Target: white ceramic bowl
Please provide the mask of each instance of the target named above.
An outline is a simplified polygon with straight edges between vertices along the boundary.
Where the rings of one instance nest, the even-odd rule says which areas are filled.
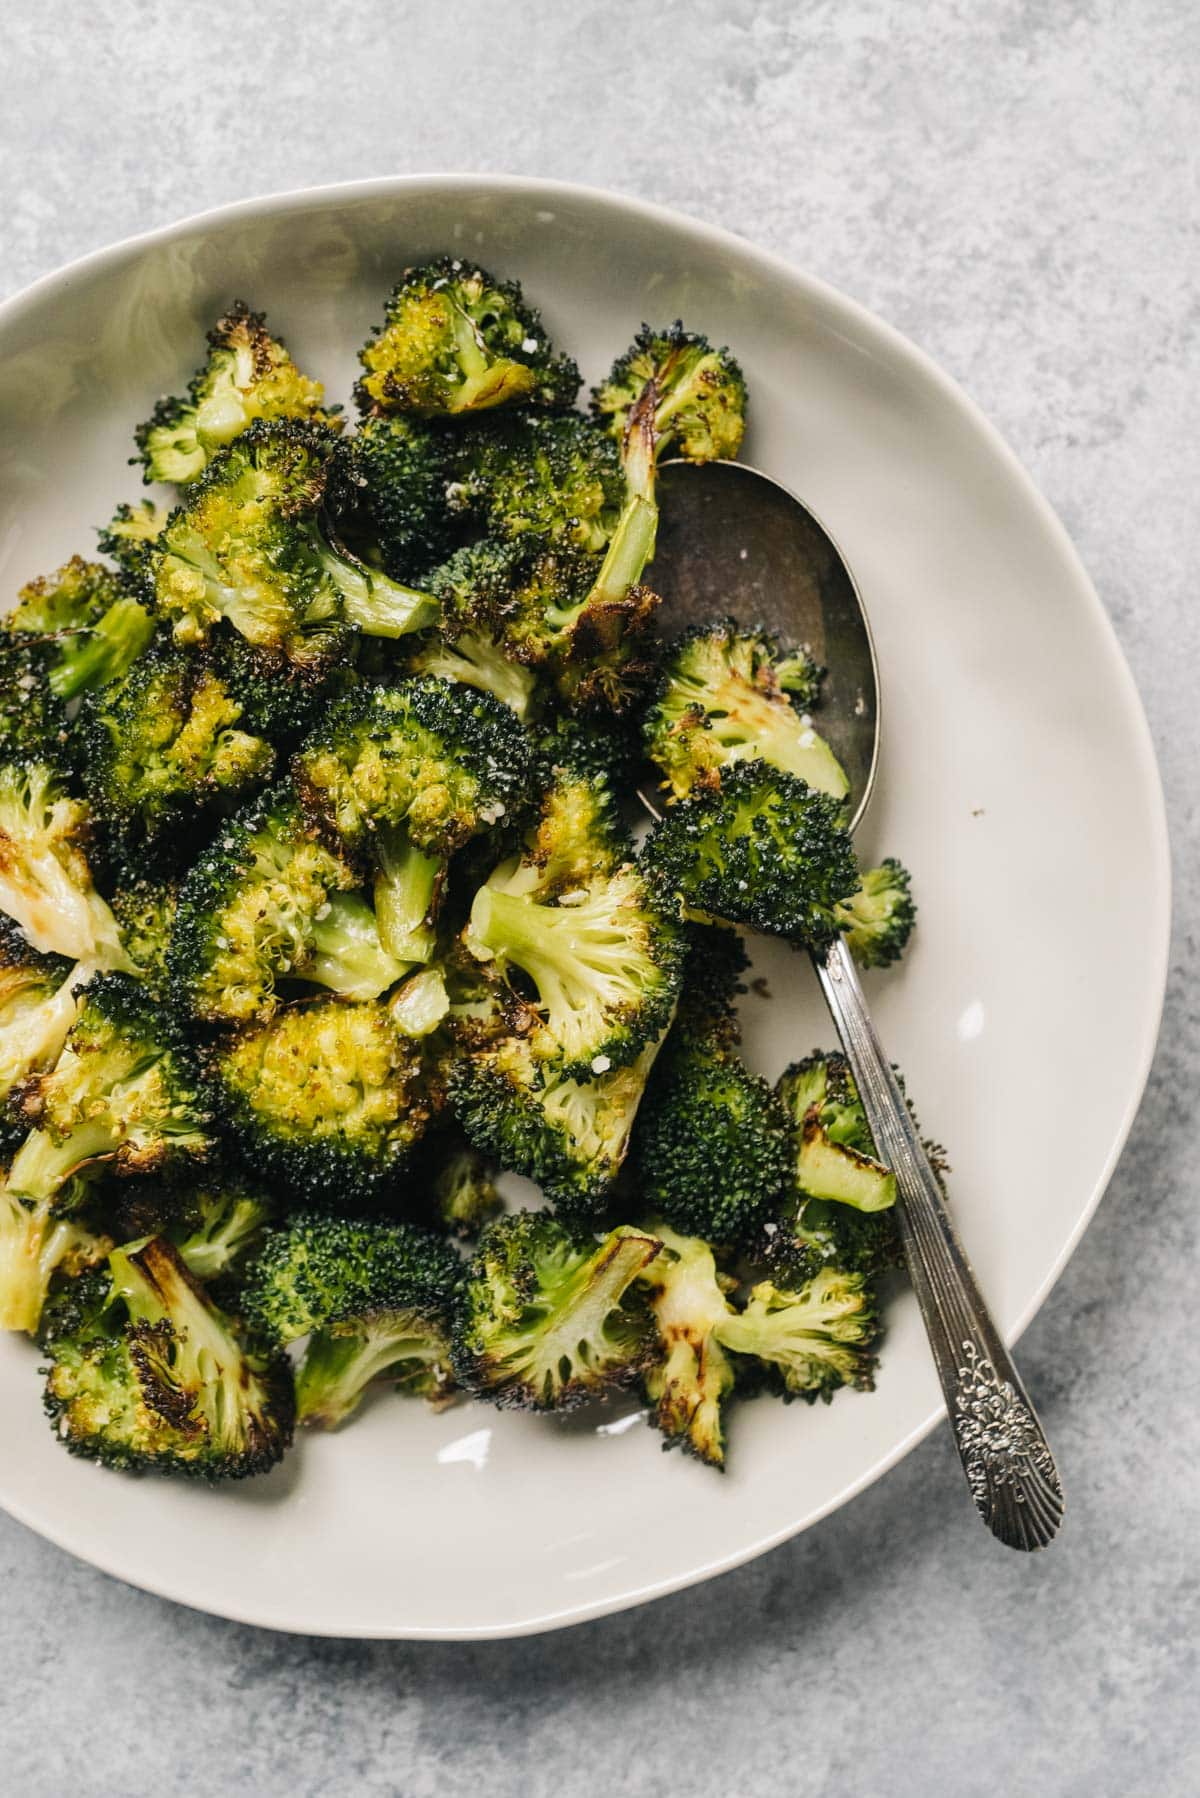
[[[1168,860],[1160,784],[1139,701],[1105,615],[1061,527],[999,438],[956,386],[896,333],[833,291],[730,235],[614,195],[532,180],[418,176],[247,202],[104,251],[46,278],[0,309],[0,565],[6,590],[94,543],[92,529],[138,489],[126,462],[133,425],[199,361],[203,328],[236,295],[266,309],[304,367],[348,399],[356,351],[405,263],[451,249],[518,277],[593,380],[643,321],[682,318],[737,350],[753,396],[748,458],[808,499],[845,549],[870,609],[883,676],[883,772],[859,845],[909,862],[922,909],[918,937],[902,968],[872,982],[879,1021],[931,1132],[948,1144],[960,1230],[1005,1335],[1017,1336],[1059,1275],[1104,1188],[1142,1092],[1159,1020],[1168,940]],[[941,1415],[938,1391],[911,1296],[893,1304],[878,1391],[813,1410],[759,1401],[735,1413],[728,1475],[659,1452],[630,1400],[582,1426],[462,1406],[438,1416],[383,1394],[344,1435],[304,1442],[271,1478],[230,1491],[120,1478],[66,1457],[40,1414],[35,1352],[23,1339],[0,1342],[0,1501],[18,1518],[98,1566],[158,1593],[254,1624],[333,1635],[414,1637],[510,1635],[591,1617],[686,1585],[763,1552],[845,1502],[910,1449]],[[755,961],[773,996],[746,1000],[747,1056],[767,1073],[832,1036],[804,961],[769,945]]]

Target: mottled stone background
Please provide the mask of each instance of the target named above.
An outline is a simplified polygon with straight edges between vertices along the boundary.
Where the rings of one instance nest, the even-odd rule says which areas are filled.
[[[1007,435],[1073,534],[1112,614],[1148,705],[1173,815],[1178,888],[1176,950],[1161,1049],[1145,1105],[1109,1195],[1066,1275],[1025,1339],[1021,1357],[1070,1480],[1071,1524],[1054,1552],[1029,1564],[992,1547],[972,1520],[944,1429],[843,1513],[749,1568],[655,1606],[541,1640],[479,1646],[358,1645],[284,1638],[206,1618],[125,1588],[0,1518],[0,1788],[18,1798],[127,1793],[340,1795],[749,1793],[1179,1795],[1200,1791],[1197,1671],[1196,1129],[1199,722],[1196,145],[1200,20],[1195,0],[764,0],[670,0],[669,4],[346,0],[181,7],[113,0],[101,7],[9,0],[3,14],[4,103],[0,118],[0,292],[124,234],[251,193],[394,171],[476,169],[576,178],[679,206],[783,253],[881,312],[955,373]],[[1047,928],[1068,928],[1087,891],[1047,894]]]

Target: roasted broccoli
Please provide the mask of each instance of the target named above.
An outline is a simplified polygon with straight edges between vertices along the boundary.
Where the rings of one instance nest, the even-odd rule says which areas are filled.
[[[778,1096],[787,1110],[794,1140],[793,1172],[798,1189],[809,1197],[839,1203],[864,1212],[884,1211],[896,1202],[895,1175],[880,1162],[853,1076],[844,1055],[816,1053],[788,1068],[778,1081]]]
[[[454,1335],[454,1371],[462,1386],[501,1406],[541,1410],[566,1409],[601,1394],[608,1385],[632,1381],[645,1366],[653,1341],[644,1310],[622,1304],[628,1292],[658,1254],[660,1245],[653,1237],[628,1229],[615,1230],[601,1243],[579,1235],[543,1213],[523,1212],[502,1217],[485,1229],[465,1276]]]
[[[134,874],[122,869],[122,878],[113,896],[112,906],[130,971],[142,982],[158,1003],[167,1004],[169,992],[168,954],[178,897],[177,878]]]
[[[540,1058],[528,1037],[514,1035],[481,1047],[456,1062],[452,1076],[452,1104],[469,1138],[503,1167],[534,1179],[561,1214],[588,1219],[600,1211],[624,1163],[634,1122],[661,1039],[650,1042],[633,1063],[582,1081],[564,1076]]]
[[[405,272],[388,301],[384,322],[359,353],[365,373],[355,391],[363,412],[401,412],[429,416],[477,412],[507,404],[570,406],[579,387],[579,371],[569,357],[555,355],[536,312],[526,304],[517,284],[502,282],[460,258],[444,259]]]
[[[83,1181],[74,1181],[50,1198],[35,1200],[15,1191],[10,1184],[0,1184],[0,1329],[33,1333],[37,1330],[53,1279],[74,1275],[103,1261],[112,1247],[111,1239],[90,1219],[85,1206],[88,1191]]]
[[[133,505],[125,502],[119,505],[108,525],[98,532],[98,542],[101,552],[111,558],[129,575],[141,581],[148,573],[150,547],[158,540],[172,509],[147,498]]]
[[[758,762],[740,762],[724,770],[719,790],[697,792],[671,806],[654,828],[642,856],[648,879],[661,904],[683,906],[689,913],[740,924],[820,950],[836,936],[841,924],[835,908],[857,890],[858,876],[853,851],[836,802],[795,777]]]
[[[272,744],[244,728],[243,708],[204,654],[176,648],[167,638],[145,652],[124,677],[85,697],[80,721],[81,765],[84,785],[95,814],[125,858],[145,844],[186,852],[190,835],[206,818],[232,808],[243,795],[266,783],[276,760]]]
[[[56,954],[100,968],[116,969],[128,966],[112,911],[94,887],[88,855],[92,835],[89,808],[71,795],[64,777],[46,762],[0,764],[0,910],[16,921],[31,946],[43,954]]]
[[[44,760],[56,765],[62,761],[68,744],[68,721],[65,705],[52,690],[47,677],[53,646],[37,640],[29,641],[0,635],[0,762]]]
[[[653,1408],[650,1421],[665,1435],[664,1447],[680,1447],[705,1462],[721,1469],[725,1454],[724,1405],[735,1384],[735,1371],[722,1345],[721,1331],[734,1315],[725,1291],[736,1283],[719,1276],[711,1248],[702,1240],[679,1235],[665,1226],[656,1226],[655,1233],[663,1248],[644,1279],[657,1337],[657,1351],[644,1371],[644,1388]]]
[[[428,632],[414,638],[406,660],[406,670],[413,675],[433,677],[457,682],[491,695],[511,709],[522,723],[530,722],[538,708],[539,679],[536,671],[520,662],[509,659],[490,638],[465,632],[449,643],[438,632]]]
[[[503,1210],[503,1202],[496,1188],[494,1164],[458,1131],[444,1132],[431,1146],[432,1160],[424,1171],[428,1182],[429,1210],[433,1222],[456,1238],[473,1238],[485,1224]]]
[[[201,1044],[199,1052],[214,1107],[247,1166],[309,1200],[345,1207],[388,1195],[443,1100],[440,1085],[420,1042],[403,1033],[385,1001],[350,1002],[330,997],[286,1006],[266,1021],[249,1023]]]
[[[722,770],[739,761],[760,760],[806,781],[809,786],[842,800],[849,789],[844,771],[806,713],[798,712],[779,682],[776,644],[762,632],[739,630],[731,620],[687,631],[667,653],[660,691],[648,711],[644,725],[646,752],[664,775],[664,784],[676,796],[720,785]]]
[[[400,1390],[438,1399],[450,1388],[449,1333],[454,1298],[461,1274],[459,1257],[445,1240],[412,1224],[338,1218],[307,1212],[267,1231],[263,1246],[246,1272],[240,1299],[249,1322],[268,1340],[284,1344],[306,1335],[310,1340],[297,1376],[297,1408],[299,1421],[314,1427],[333,1428],[354,1413],[370,1383],[387,1377]]]
[[[905,950],[916,919],[916,908],[911,896],[909,873],[896,859],[889,858],[878,867],[861,874],[858,890],[835,909],[848,946],[856,962],[864,968],[886,967],[897,961]]]
[[[835,1391],[846,1385],[870,1391],[877,1359],[870,1350],[878,1332],[873,1294],[862,1274],[825,1266],[797,1290],[781,1289],[768,1280],[753,1287],[744,1308],[721,1323],[718,1334],[725,1349],[763,1364],[782,1387],[785,1397],[830,1401]]]
[[[630,418],[652,381],[652,421],[656,456],[672,453],[696,463],[736,458],[745,429],[746,389],[740,367],[727,349],[715,350],[702,334],[685,331],[680,321],[658,332],[644,325],[631,348],[617,360],[607,379],[592,394],[593,413],[619,438],[628,432]]]
[[[206,1159],[213,1146],[211,1123],[186,1052],[170,1044],[161,1015],[143,989],[126,973],[96,976],[79,994],[79,1009],[55,1065],[30,1083],[23,1100],[24,1115],[36,1125],[16,1152],[7,1178],[11,1191],[33,1201],[51,1198],[82,1170],[105,1170],[122,1176],[155,1172]]]
[[[591,420],[576,413],[521,412],[496,417],[455,435],[445,494],[451,513],[473,520],[490,539],[524,539],[596,553],[604,551],[616,527],[624,498],[624,483],[614,439]]]
[[[340,445],[331,473],[330,503],[341,536],[362,549],[365,559],[377,558],[389,575],[406,582],[445,559],[460,538],[458,520],[447,504],[447,488],[452,479],[453,436],[439,425],[400,415],[363,418],[356,433]]]
[[[21,589],[15,608],[3,620],[11,640],[27,643],[40,640],[45,650],[46,679],[53,695],[64,702],[123,674],[147,645],[153,630],[153,619],[124,578],[101,564],[88,562],[76,555],[51,576],[34,580]]]
[[[45,1389],[46,1408],[57,1436],[70,1451],[119,1470],[175,1472],[213,1480],[241,1478],[269,1471],[291,1443],[294,1409],[292,1374],[285,1357],[249,1347],[239,1339],[232,1321],[207,1298],[174,1248],[160,1237],[114,1250],[109,1258],[110,1290],[103,1302],[95,1279],[88,1279],[86,1301],[75,1308],[74,1328],[61,1316],[42,1340],[50,1358]]]
[[[135,432],[146,481],[185,485],[202,475],[216,453],[258,420],[294,419],[329,426],[336,420],[323,406],[323,385],[302,375],[282,343],[267,331],[264,317],[237,301],[207,334],[210,355],[191,380],[185,397],[160,399],[150,419]]]
[[[30,1077],[54,1066],[78,1011],[77,988],[82,982],[80,971],[62,957],[35,952],[12,920],[0,914],[0,1140],[6,1141],[12,1134],[8,1121]],[[24,1132],[18,1128],[17,1141]]]

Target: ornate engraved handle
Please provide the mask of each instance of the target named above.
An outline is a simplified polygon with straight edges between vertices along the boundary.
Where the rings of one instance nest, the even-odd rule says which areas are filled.
[[[1058,1531],[1064,1508],[1062,1488],[1047,1442],[1010,1357],[995,1328],[949,1217],[939,1184],[920,1141],[898,1083],[877,1036],[850,953],[841,939],[814,965],[862,1099],[881,1159],[893,1169],[897,1179],[899,1224],[911,1279],[920,1305],[964,1471],[978,1510],[994,1534],[1010,1547],[1029,1551],[1048,1545]]]

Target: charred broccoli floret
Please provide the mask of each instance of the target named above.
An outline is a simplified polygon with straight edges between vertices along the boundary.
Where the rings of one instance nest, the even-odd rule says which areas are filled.
[[[886,1210],[896,1202],[895,1175],[880,1162],[858,1091],[845,1056],[837,1053],[826,1055],[819,1051],[786,1069],[776,1089],[790,1119],[794,1146],[793,1172],[798,1190],[810,1198],[838,1203],[866,1213]]]
[[[836,907],[855,892],[859,880],[849,837],[842,825],[839,804],[795,777],[761,763],[742,762],[725,769],[717,792],[696,792],[672,806],[654,828],[642,856],[651,886],[661,903],[681,905],[691,912],[783,936],[816,950],[826,947],[841,927]]]
[[[339,530],[347,539],[375,552],[389,575],[406,581],[446,558],[457,539],[456,519],[447,503],[447,486],[451,479],[452,438],[444,429],[409,416],[363,418],[356,434],[340,445],[334,470],[331,498]]]
[[[298,1418],[307,1425],[329,1429],[346,1420],[359,1405],[369,1383],[386,1378],[400,1390],[437,1399],[450,1387],[449,1327],[462,1264],[453,1248],[442,1238],[416,1225],[301,1213],[268,1230],[262,1248],[248,1270],[241,1294],[247,1319],[270,1340],[285,1344],[307,1334],[311,1338],[297,1376]]]
[[[660,1251],[655,1238],[625,1228],[614,1231],[598,1246],[594,1238],[574,1236],[565,1226],[542,1213],[523,1212],[500,1218],[485,1230],[465,1276],[454,1336],[454,1371],[466,1389],[501,1406],[541,1410],[566,1409],[599,1395],[607,1386],[635,1379],[646,1363],[652,1340],[645,1314],[622,1301]]]
[[[258,420],[295,419],[329,426],[335,423],[333,415],[323,408],[323,385],[302,375],[282,343],[267,331],[264,317],[237,301],[207,334],[210,355],[193,377],[185,396],[160,399],[150,419],[136,430],[136,441],[147,482],[186,485],[201,476],[216,453]]]
[[[874,1297],[862,1274],[826,1266],[797,1290],[782,1289],[768,1280],[753,1287],[744,1308],[720,1324],[720,1337],[725,1349],[763,1364],[780,1383],[785,1397],[830,1401],[835,1391],[846,1385],[869,1391],[873,1387],[876,1358],[870,1350],[877,1334]]]
[[[579,387],[579,370],[568,357],[555,355],[536,312],[527,305],[517,284],[501,281],[461,259],[444,259],[406,271],[388,301],[384,322],[359,353],[365,372],[355,392],[363,412],[402,412],[428,416],[477,412],[505,404],[570,406]]]
[[[113,913],[93,885],[88,855],[91,839],[91,819],[88,806],[72,797],[61,774],[45,762],[0,764],[0,910],[16,921],[31,946],[43,954],[56,954],[102,969],[128,966]]]
[[[371,998],[401,978],[411,963],[391,957],[382,945],[373,911],[353,889],[357,879],[347,863],[318,841],[305,822],[296,796],[286,787],[266,796],[258,806],[229,824],[187,875],[181,888],[168,958],[170,981],[185,1010],[199,1021],[217,1023],[269,1018],[280,1003],[279,981],[304,980],[353,998]]]
[[[51,689],[47,676],[52,645],[0,636],[0,761],[46,760],[55,765],[61,762],[68,743],[68,723],[65,705]]]
[[[53,575],[34,580],[21,589],[15,609],[4,618],[5,630],[19,641],[41,640],[45,650],[46,677],[51,693],[64,702],[123,674],[147,645],[153,630],[153,619],[123,578],[101,564],[88,562],[76,555]]]
[[[213,1146],[211,1123],[186,1054],[169,1044],[161,1015],[143,989],[129,975],[114,973],[96,977],[81,991],[79,1010],[55,1065],[29,1085],[24,1101],[25,1115],[36,1124],[13,1158],[9,1174],[10,1191],[34,1201],[53,1198],[80,1170],[106,1170],[121,1176],[157,1172],[206,1159]]]
[[[524,412],[500,417],[455,436],[445,497],[452,512],[475,520],[489,538],[504,540],[531,539],[594,553],[604,551],[616,526],[624,499],[624,482],[613,437],[581,414]]]
[[[121,680],[111,682],[85,699],[80,722],[82,780],[97,817],[104,823],[114,844],[127,857],[143,844],[185,846],[198,821],[232,807],[246,792],[266,783],[276,756],[271,743],[245,729],[242,707],[218,672],[202,654],[178,649],[168,639],[147,650]]]
[[[449,856],[469,839],[514,813],[525,797],[531,770],[531,746],[515,717],[498,700],[465,687],[427,678],[413,679],[392,688],[359,688],[345,697],[300,749],[293,767],[308,812],[322,819],[351,855],[372,850],[376,912],[384,945],[398,956],[427,961],[433,947],[432,927]]]
[[[6,1122],[30,1077],[54,1066],[78,1011],[77,988],[81,981],[80,971],[62,957],[36,953],[12,920],[0,915],[0,1141],[13,1135]],[[18,1125],[16,1141],[25,1133]]]
[[[431,1215],[434,1222],[454,1237],[467,1239],[475,1237],[482,1227],[503,1210],[503,1202],[496,1188],[494,1164],[458,1131],[450,1131],[432,1146],[435,1154],[427,1173]]]
[[[0,1329],[35,1333],[54,1279],[71,1276],[104,1261],[112,1246],[111,1239],[94,1225],[82,1207],[87,1192],[83,1181],[76,1181],[50,1198],[33,1200],[0,1183]]]
[[[655,453],[673,453],[695,463],[736,458],[745,429],[746,389],[740,367],[727,349],[715,350],[702,334],[685,331],[680,321],[658,332],[644,325],[630,350],[618,359],[608,377],[592,394],[593,413],[619,438],[628,431],[631,416],[651,381]]]
[[[90,1301],[74,1331],[59,1323],[44,1344],[50,1356],[44,1401],[56,1435],[70,1451],[119,1470],[188,1474],[211,1480],[241,1478],[265,1472],[278,1461],[291,1442],[294,1410],[291,1370],[284,1356],[252,1349],[239,1340],[233,1323],[207,1298],[171,1245],[160,1238],[114,1250],[109,1259],[110,1293],[102,1309],[95,1302],[95,1283],[89,1283]]]
[[[388,1194],[443,1100],[438,1082],[419,1041],[403,1033],[386,1002],[324,998],[287,1006],[266,1021],[248,1024],[201,1045],[199,1053],[216,1111],[247,1166],[311,1201],[345,1207]]]
[[[781,685],[776,663],[777,645],[763,632],[739,630],[731,620],[687,631],[668,652],[659,693],[649,709],[644,723],[646,752],[664,774],[664,785],[678,798],[698,787],[719,787],[723,770],[735,762],[760,760],[806,781],[809,786],[843,800],[849,788],[845,773],[806,713],[798,712]]]
[[[161,1005],[167,1002],[169,989],[168,956],[178,897],[177,879],[137,875],[123,871],[123,877],[113,896],[112,906],[130,971],[145,985],[153,998]]]
[[[725,1455],[724,1406],[735,1384],[735,1370],[724,1348],[721,1333],[734,1314],[725,1291],[735,1283],[719,1276],[712,1252],[706,1242],[677,1234],[664,1225],[654,1231],[664,1246],[645,1277],[649,1305],[657,1334],[657,1351],[644,1373],[645,1392],[653,1407],[650,1422],[664,1434],[664,1448],[679,1447],[712,1466],[723,1468]]]
[[[264,1228],[278,1209],[276,1202],[260,1191],[247,1188],[239,1179],[227,1180],[218,1185],[206,1186],[188,1193],[178,1206],[175,1218],[164,1233],[172,1242],[192,1277],[207,1285],[225,1277],[259,1247]]]
[[[109,524],[98,532],[98,544],[101,552],[116,562],[125,573],[140,581],[149,573],[149,548],[157,541],[170,515],[171,508],[146,498],[134,504],[123,503],[118,506]]]
[[[625,1159],[634,1122],[661,1039],[650,1042],[633,1063],[584,1081],[566,1077],[549,1068],[527,1038],[512,1035],[457,1061],[452,1076],[452,1103],[468,1137],[504,1167],[533,1179],[561,1213],[586,1219],[595,1215],[612,1189]]]
[[[862,874],[857,891],[837,907],[837,914],[849,948],[856,962],[866,968],[886,967],[901,958],[916,920],[916,907],[911,895],[910,874],[896,859],[888,858],[881,865]]]
[[[536,710],[539,681],[536,671],[507,657],[490,638],[465,632],[449,643],[439,633],[432,632],[413,638],[413,646],[407,657],[406,668],[410,674],[458,682],[492,696],[511,709],[522,723],[528,723]]]

